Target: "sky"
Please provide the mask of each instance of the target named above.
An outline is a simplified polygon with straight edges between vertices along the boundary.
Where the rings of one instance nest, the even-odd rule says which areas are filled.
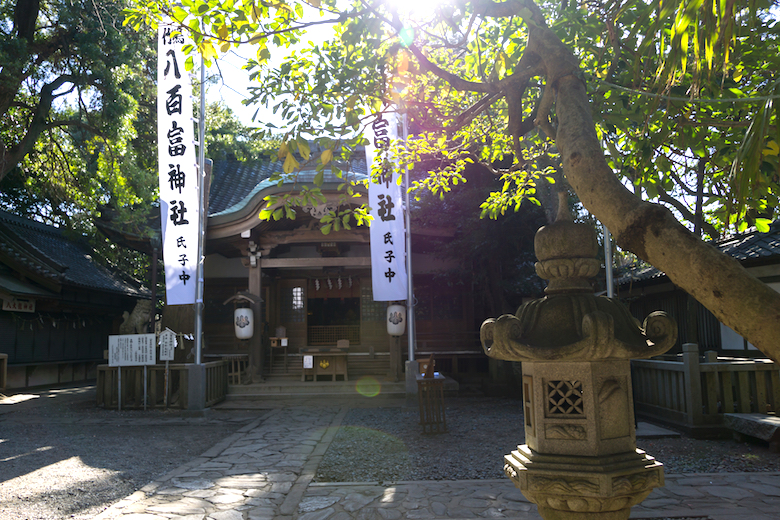
[[[207,103],[221,101],[232,109],[242,123],[248,126],[256,126],[261,123],[275,120],[272,110],[258,105],[244,106],[241,101],[248,98],[249,74],[241,68],[246,62],[248,57],[254,57],[256,53],[256,47],[249,44],[244,44],[219,57],[216,61],[207,71],[207,75],[217,75],[221,73],[222,77],[216,84],[209,84],[206,91]],[[329,25],[322,25],[309,29],[303,39],[301,44],[282,49],[268,45],[272,55],[269,61],[269,66],[277,66],[294,50],[299,50],[309,46],[308,42],[312,41],[316,43],[322,42],[332,35],[334,29]],[[252,116],[259,107],[256,121],[252,123]]]
[[[240,67],[247,61],[241,55],[251,55],[255,53],[248,47],[233,49],[228,53],[222,56],[212,64],[211,68],[207,69],[207,75],[221,75],[216,84],[208,84],[206,92],[207,103],[222,102],[230,108],[245,126],[254,126],[258,123],[251,121],[255,111],[260,108],[256,121],[263,122],[273,118],[272,111],[259,105],[246,106],[241,102],[248,98],[249,74]]]

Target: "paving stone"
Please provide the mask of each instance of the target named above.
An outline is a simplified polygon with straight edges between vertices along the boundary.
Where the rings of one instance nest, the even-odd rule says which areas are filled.
[[[355,517],[354,515],[354,520],[376,520],[378,515],[375,510],[375,508],[370,507],[366,507],[357,511]],[[353,515],[351,515],[346,512],[342,512],[339,514],[346,515],[346,519],[351,519]]]
[[[431,511],[426,508],[416,509],[406,512],[406,518],[414,520],[423,520],[428,519],[435,518],[435,516]]]
[[[680,485],[689,486],[705,486],[716,485],[717,481],[711,477],[707,476],[705,477],[691,477],[681,478],[676,480],[676,484]]]
[[[669,493],[678,496],[691,497],[695,497],[699,498],[705,496],[698,488],[693,487],[689,486],[684,486],[672,484],[665,486],[665,490]]]
[[[768,496],[780,497],[780,487],[764,484],[752,482],[742,482],[735,484],[742,488],[750,490],[763,495]]]
[[[276,509],[259,508],[255,508],[248,511],[247,516],[249,520],[274,520],[276,517]]]
[[[489,518],[506,518],[506,514],[499,510],[491,507],[479,515],[480,517]]]
[[[269,472],[266,476],[267,480],[271,482],[293,482],[297,480],[298,475],[292,472]]]
[[[730,486],[702,486],[702,491],[709,493],[714,496],[721,498],[725,497],[734,500],[739,500],[755,496],[749,491],[738,487]]]
[[[675,506],[679,504],[679,501],[677,500],[665,498],[661,498],[657,499],[647,499],[642,502],[643,507],[651,509],[656,509],[661,508],[665,506],[675,505]]]
[[[470,509],[465,508],[459,507],[452,507],[448,509],[448,513],[449,517],[454,518],[476,518],[476,514]]]
[[[497,494],[496,493],[481,490],[474,492],[470,497],[470,498],[490,500],[496,500],[497,496]]]
[[[241,494],[217,494],[219,495],[206,499],[213,504],[235,504],[239,502],[243,502],[246,498]]]
[[[446,505],[441,502],[437,501],[435,501],[431,503],[431,509],[437,517],[438,516],[444,516],[446,513],[447,509]]]
[[[780,475],[770,475],[756,474],[752,474],[749,478],[750,481],[754,481],[759,482],[766,484],[780,487]]]
[[[259,473],[251,474],[230,475],[215,479],[214,484],[220,487],[227,488],[238,488],[242,489],[259,488],[265,488],[268,484],[268,480],[265,474]]]
[[[279,493],[284,494],[289,493],[294,483],[295,482],[274,482],[271,487],[271,491],[275,493]]]
[[[217,490],[213,489],[200,489],[198,490],[188,491],[182,494],[183,496],[196,498],[207,498],[215,496],[217,494]]]
[[[345,497],[341,503],[341,505],[346,512],[355,512],[373,502],[378,496],[378,494],[350,493]]]
[[[167,517],[152,514],[144,513],[139,514],[132,514],[122,516],[123,520],[168,520]]]
[[[209,515],[209,518],[216,520],[243,520],[244,518],[243,514],[238,511],[233,510],[231,511],[224,511],[216,513]]]
[[[154,505],[147,508],[149,510],[155,512],[181,515],[185,515],[202,513],[206,513],[211,506],[209,502],[201,499],[185,497],[175,501],[165,504]]]
[[[397,509],[385,508],[377,508],[377,512],[383,520],[399,520],[402,516],[401,512]]]
[[[524,502],[528,503],[530,501],[517,489],[513,489],[512,491],[505,492],[500,495],[502,499],[509,501],[516,502]]]
[[[267,495],[270,491],[270,485],[263,488],[254,488],[245,490],[243,494],[248,497],[262,497]]]
[[[331,517],[336,512],[334,508],[331,507],[326,509],[307,513],[299,516],[297,520],[325,520]]]
[[[389,503],[397,501],[400,501],[408,495],[406,491],[399,490],[398,488],[388,488],[382,493],[382,497],[378,500],[382,503]]]
[[[459,501],[459,505],[463,507],[474,508],[488,508],[492,503],[488,500],[476,498],[465,498]]]
[[[427,501],[419,500],[421,499],[407,499],[401,502],[401,507],[406,510],[411,510],[418,509],[427,505]]]
[[[340,500],[340,497],[328,497],[323,496],[317,497],[304,498],[298,506],[298,511],[302,513],[310,512],[326,508],[332,506]]]

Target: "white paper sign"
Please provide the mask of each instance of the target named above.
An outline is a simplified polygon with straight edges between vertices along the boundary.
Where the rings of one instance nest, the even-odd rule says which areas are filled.
[[[370,213],[373,218],[370,228],[370,242],[372,273],[373,297],[374,301],[386,301],[407,300],[407,278],[405,256],[405,237],[402,190],[397,181],[399,176],[396,168],[388,167],[383,172],[377,182],[372,181],[369,185],[369,199]],[[366,146],[367,164],[370,172],[376,155],[398,137],[397,122],[397,113],[388,113],[379,115],[367,129],[366,137],[370,143]]]
[[[35,313],[35,305],[36,301],[33,299],[29,299],[13,298],[9,300],[3,299],[3,303],[2,308],[5,311]]]
[[[160,201],[167,305],[194,304],[196,299],[196,278],[199,226],[199,184],[194,141],[192,92],[189,73],[185,69],[185,56],[182,48],[187,40],[184,33],[176,33],[172,26],[160,24],[158,38],[158,144]]]
[[[155,356],[155,334],[109,335],[109,366],[114,367],[153,365],[156,363]]]
[[[174,360],[174,352],[177,345],[176,333],[168,328],[165,330],[160,333],[158,342],[160,349],[160,361],[170,361]]]
[[[313,367],[313,356],[311,355],[304,355],[303,358],[303,368],[306,369],[312,369]]]

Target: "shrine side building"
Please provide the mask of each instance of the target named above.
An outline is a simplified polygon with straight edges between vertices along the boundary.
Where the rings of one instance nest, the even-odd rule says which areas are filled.
[[[204,287],[204,359],[243,357],[258,375],[299,377],[302,367],[301,350],[348,344],[347,362],[350,379],[366,375],[382,375],[393,372],[393,364],[403,364],[408,349],[405,335],[401,345],[402,359],[390,358],[390,337],[387,332],[387,302],[374,302],[372,291],[369,229],[363,226],[322,233],[319,219],[330,211],[345,210],[345,204],[357,206],[366,202],[365,192],[356,190],[356,197],[340,202],[338,188],[344,182],[367,179],[366,160],[361,152],[350,161],[340,164],[341,177],[325,169],[321,189],[327,200],[294,206],[294,218],[260,220],[259,213],[268,208],[269,198],[302,191],[313,185],[316,170],[304,168],[282,181],[271,180],[272,174],[282,171],[282,162],[273,160],[253,162],[214,161],[209,191]],[[485,373],[489,364],[479,344],[478,331],[483,317],[474,309],[471,286],[451,286],[438,282],[437,274],[447,270],[450,261],[431,253],[431,243],[452,238],[454,231],[412,225],[412,260],[415,301],[416,359],[422,359],[434,354],[438,368],[449,373]],[[251,339],[237,339],[233,314],[237,307],[252,307],[255,320]],[[241,293],[259,296],[262,301],[235,298]],[[284,348],[276,338],[283,334],[287,341]]]

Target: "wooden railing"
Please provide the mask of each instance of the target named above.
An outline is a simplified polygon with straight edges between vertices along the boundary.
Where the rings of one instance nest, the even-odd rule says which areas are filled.
[[[416,338],[416,357],[418,361],[427,359],[433,354],[435,361],[436,370],[450,374],[456,374],[464,372],[487,371],[487,357],[482,348],[479,338],[479,333],[456,332],[454,333],[417,333]],[[406,352],[406,345],[404,341],[402,352]],[[484,366],[478,366],[481,362]]]
[[[169,364],[167,400],[165,388],[165,364],[147,366],[146,387],[146,407],[151,408],[167,408],[188,409],[191,403],[189,384],[189,371],[196,365],[188,364]],[[228,362],[221,360],[204,364],[205,372],[205,406],[209,407],[225,399],[228,387]],[[122,368],[122,395],[121,404],[122,408],[144,408],[144,366]],[[97,406],[107,408],[117,408],[119,404],[118,377],[118,368],[100,364],[97,374]]]
[[[308,326],[308,345],[335,345],[337,341],[345,339],[349,340],[351,345],[360,345],[360,325],[335,325],[331,326]]]
[[[716,352],[706,351],[702,362],[696,344],[683,344],[682,361],[632,360],[632,369],[635,409],[638,414],[647,416],[691,430],[719,427],[723,421],[723,413],[776,413],[780,408],[780,372],[774,363],[767,359],[750,359],[718,358]]]

